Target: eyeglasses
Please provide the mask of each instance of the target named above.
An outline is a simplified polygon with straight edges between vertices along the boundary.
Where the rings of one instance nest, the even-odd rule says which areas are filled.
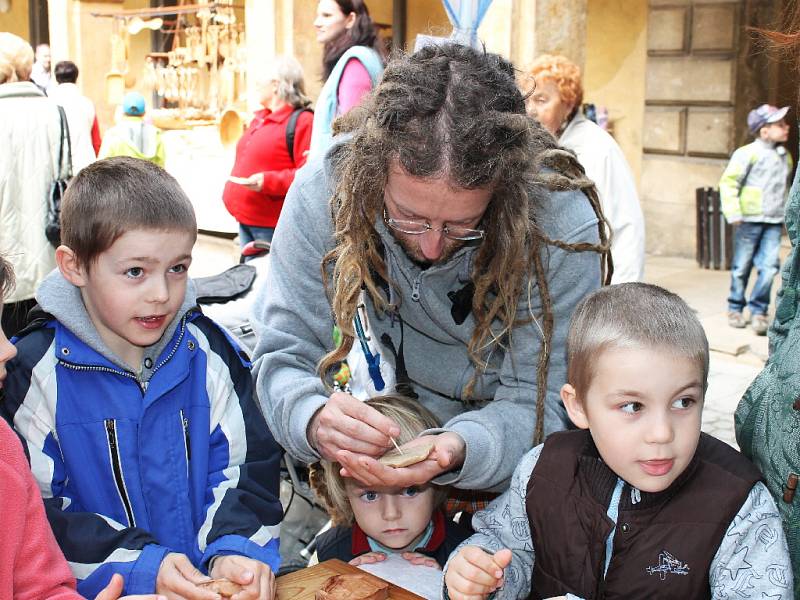
[[[426,233],[427,231],[442,232],[444,236],[452,240],[467,241],[482,239],[485,233],[484,230],[467,228],[458,226],[450,226],[446,225],[439,228],[432,227],[428,222],[411,220],[400,220],[389,217],[385,207],[383,208],[383,218],[386,225],[395,230],[404,233],[414,235],[420,235]]]

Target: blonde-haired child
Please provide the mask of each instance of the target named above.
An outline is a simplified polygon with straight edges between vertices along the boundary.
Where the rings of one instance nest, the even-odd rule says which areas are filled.
[[[317,538],[317,554],[320,561],[336,558],[356,565],[383,561],[390,553],[397,553],[414,564],[442,568],[451,552],[473,532],[470,528],[447,519],[442,509],[447,496],[447,489],[429,484],[406,487],[364,487],[356,480],[341,476],[341,465],[335,462],[321,461],[321,470],[312,475],[312,486],[329,511],[334,527]],[[440,426],[435,416],[418,402],[401,395],[386,395],[366,400],[367,404],[399,425],[400,434],[395,441],[401,445],[415,439],[422,431]]]

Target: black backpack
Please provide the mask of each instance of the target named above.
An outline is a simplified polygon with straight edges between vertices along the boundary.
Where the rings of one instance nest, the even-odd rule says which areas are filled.
[[[288,152],[290,158],[294,163],[294,144],[297,121],[301,113],[306,112],[314,113],[312,109],[306,107],[296,109],[292,112],[287,125],[285,133],[285,139]]]

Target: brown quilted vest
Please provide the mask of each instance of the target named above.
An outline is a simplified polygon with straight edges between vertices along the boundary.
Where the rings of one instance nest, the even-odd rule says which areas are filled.
[[[571,593],[588,600],[612,599],[641,600],[710,598],[709,569],[723,536],[761,474],[747,459],[723,442],[702,433],[695,456],[687,468],[667,490],[657,493],[638,492],[625,483],[620,502],[611,563],[604,579],[605,541],[614,524],[605,514],[618,478],[599,457],[588,430],[553,433],[546,442],[528,484],[526,505],[535,554],[530,599],[547,598]]]

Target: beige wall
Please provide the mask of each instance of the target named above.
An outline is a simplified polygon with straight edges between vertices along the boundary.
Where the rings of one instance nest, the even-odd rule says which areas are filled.
[[[450,34],[452,28],[441,0],[407,0],[406,25],[407,49],[413,49],[414,40],[418,34],[424,34],[438,36],[446,36]]]
[[[613,133],[631,167],[637,186],[640,180],[642,157],[642,132],[644,123],[645,77],[647,54],[647,0],[588,0],[586,52],[586,65],[584,71],[584,101],[607,107],[613,126]]]
[[[29,40],[30,30],[29,32],[28,2],[21,0],[12,0],[11,5],[11,10],[6,13],[0,13],[0,31],[4,31],[9,32],[21,37],[26,40]]]

